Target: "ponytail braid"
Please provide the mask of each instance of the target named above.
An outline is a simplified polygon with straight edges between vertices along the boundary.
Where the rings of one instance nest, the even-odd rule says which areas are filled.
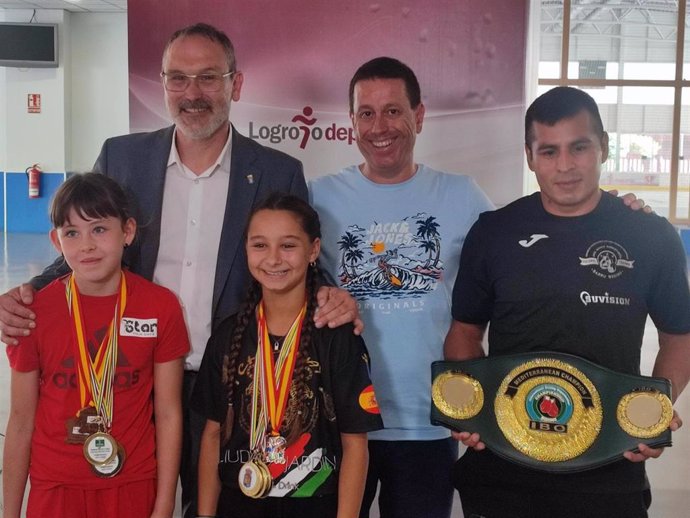
[[[237,362],[242,346],[242,337],[248,326],[255,322],[254,316],[256,307],[261,297],[261,289],[259,283],[252,279],[246,298],[241,308],[236,317],[236,321],[232,336],[230,343],[227,347],[223,358],[222,371],[222,383],[226,387],[227,399],[227,412],[225,421],[221,425],[221,445],[225,445],[230,438],[232,431],[234,416],[233,399],[235,387],[235,379],[237,372]]]

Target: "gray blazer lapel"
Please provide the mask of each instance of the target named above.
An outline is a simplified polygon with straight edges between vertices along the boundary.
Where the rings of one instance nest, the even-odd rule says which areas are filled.
[[[172,140],[174,126],[171,126],[158,134],[150,149],[146,150],[139,170],[145,172],[138,179],[141,205],[143,220],[146,224],[139,227],[141,234],[141,262],[139,271],[145,278],[152,279],[157,257],[160,241],[161,219],[165,179]]]
[[[231,167],[229,187],[218,254],[214,287],[213,304],[213,314],[215,314],[219,299],[225,287],[228,282],[240,282],[246,270],[246,265],[242,264],[233,269],[235,261],[245,261],[242,251],[244,231],[249,215],[254,203],[261,177],[261,172],[255,165],[257,157],[255,152],[249,144],[250,140],[237,133],[233,126],[232,133]],[[233,280],[229,278],[231,270],[238,273]]]

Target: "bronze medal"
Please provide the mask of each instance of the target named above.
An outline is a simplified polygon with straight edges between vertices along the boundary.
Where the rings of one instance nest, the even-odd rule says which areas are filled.
[[[103,464],[95,465],[91,466],[92,471],[98,476],[102,478],[111,478],[119,474],[122,470],[126,457],[124,449],[121,444],[118,443],[117,453],[111,461]]]
[[[87,406],[79,411],[76,417],[66,420],[67,436],[66,442],[70,444],[83,444],[89,436],[100,431],[103,420],[98,414],[97,410],[92,406]]]
[[[65,441],[69,444],[84,444],[85,440],[92,434],[81,432],[81,428],[78,417],[72,417],[66,421],[65,425],[66,431],[66,437]]]

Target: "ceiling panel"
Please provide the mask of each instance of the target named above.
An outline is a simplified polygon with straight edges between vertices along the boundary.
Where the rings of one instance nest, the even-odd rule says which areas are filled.
[[[0,9],[61,9],[72,12],[126,12],[126,0],[59,0],[0,0]]]

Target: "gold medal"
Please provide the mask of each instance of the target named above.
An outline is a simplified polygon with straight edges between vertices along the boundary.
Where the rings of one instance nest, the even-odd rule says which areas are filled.
[[[670,424],[673,417],[673,406],[668,396],[656,391],[639,391],[626,394],[621,398],[617,407],[617,420],[621,428],[630,436],[643,439],[656,437],[666,430]]]
[[[118,448],[117,453],[111,461],[103,464],[96,465],[92,465],[91,470],[98,476],[102,478],[112,478],[121,472],[126,458],[125,451],[121,444],[118,443]]]
[[[101,465],[111,462],[117,456],[118,450],[118,444],[112,436],[106,433],[98,432],[89,436],[86,440],[83,447],[83,453],[87,461],[93,465]]]
[[[484,402],[484,393],[481,384],[477,380],[466,374],[454,371],[450,371],[437,376],[432,385],[432,399],[437,408],[444,414],[455,419],[469,419],[477,415],[482,409]]]
[[[265,489],[265,474],[258,463],[252,460],[243,464],[240,470],[238,478],[239,487],[243,494],[251,498],[260,498]]]
[[[267,465],[262,461],[257,461],[257,464],[263,473],[263,484],[262,489],[260,493],[256,498],[263,498],[267,496],[271,490],[273,484],[272,477],[269,470]]]

